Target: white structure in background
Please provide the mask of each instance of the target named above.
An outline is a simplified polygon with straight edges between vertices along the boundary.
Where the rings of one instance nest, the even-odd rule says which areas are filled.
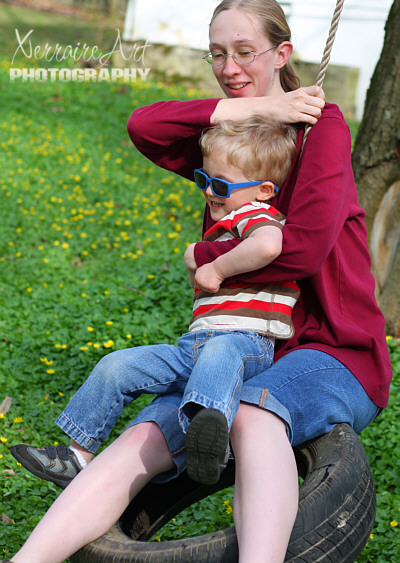
[[[208,46],[208,25],[213,11],[220,0],[128,0],[123,39],[127,40],[138,39],[146,39],[151,43],[163,43],[169,45],[183,45],[206,50]],[[393,0],[345,0],[344,6],[331,57],[331,63],[360,68],[360,75],[357,96],[357,117],[361,118],[366,93],[373,72],[381,52],[384,36],[384,26]],[[335,6],[337,0],[287,0],[281,2],[287,14],[292,32],[295,50],[302,61],[318,63],[321,59]]]

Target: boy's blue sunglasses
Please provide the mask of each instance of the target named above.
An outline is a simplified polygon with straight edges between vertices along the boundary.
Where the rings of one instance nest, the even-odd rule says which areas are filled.
[[[209,185],[210,186],[213,194],[218,197],[223,198],[229,198],[231,194],[232,190],[253,186],[263,183],[263,181],[241,182],[234,183],[218,178],[211,178],[201,169],[195,169],[194,174],[195,183],[202,191],[206,191]],[[275,191],[278,192],[279,188],[275,185],[274,186]]]

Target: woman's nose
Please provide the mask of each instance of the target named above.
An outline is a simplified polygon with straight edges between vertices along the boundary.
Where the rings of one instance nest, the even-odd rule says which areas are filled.
[[[239,73],[241,70],[241,66],[234,60],[233,56],[228,56],[223,66],[223,73],[226,75],[231,75]]]

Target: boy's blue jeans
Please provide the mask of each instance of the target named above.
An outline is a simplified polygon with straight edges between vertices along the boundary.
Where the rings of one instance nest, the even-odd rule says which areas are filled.
[[[273,345],[270,339],[249,331],[215,331],[201,330],[183,335],[176,346],[164,344],[138,347],[114,352],[104,357],[95,367],[86,381],[73,397],[56,422],[73,440],[94,454],[102,442],[106,440],[122,412],[123,408],[142,394],[156,394],[160,396],[179,395],[182,401],[177,415],[181,426],[185,432],[197,409],[194,404],[218,409],[224,414],[230,427],[239,406],[242,384],[271,366],[273,357]]]

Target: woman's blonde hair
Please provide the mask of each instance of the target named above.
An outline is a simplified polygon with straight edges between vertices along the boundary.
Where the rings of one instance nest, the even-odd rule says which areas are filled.
[[[250,180],[271,181],[279,187],[283,184],[291,169],[292,164],[297,154],[296,148],[297,132],[294,127],[257,115],[241,121],[221,121],[215,126],[204,132],[200,140],[200,145],[204,157],[208,157],[215,151],[222,151],[226,154],[227,162],[240,169]]]
[[[273,45],[278,45],[283,42],[291,40],[291,32],[284,13],[279,3],[275,0],[222,0],[215,9],[210,23],[210,27],[216,16],[223,11],[235,8],[256,16],[260,21],[265,34]],[[300,82],[295,72],[290,59],[280,71],[280,80],[283,91],[288,92],[299,88]]]

